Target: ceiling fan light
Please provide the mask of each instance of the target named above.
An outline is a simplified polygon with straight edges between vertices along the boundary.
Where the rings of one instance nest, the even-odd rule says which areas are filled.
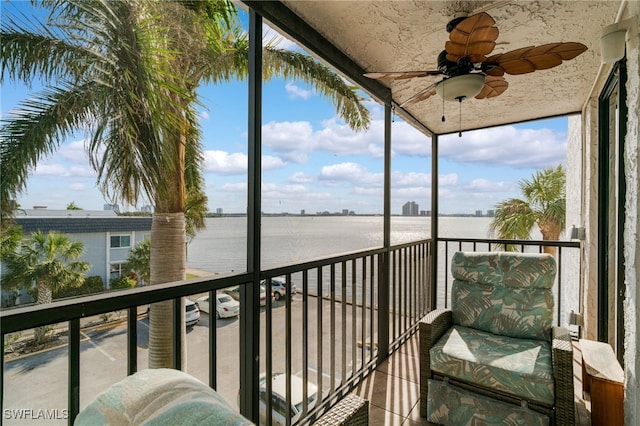
[[[437,94],[446,101],[457,101],[463,99],[469,99],[475,97],[481,90],[483,88],[486,76],[483,74],[475,73],[451,77],[442,81],[437,84],[435,89]]]

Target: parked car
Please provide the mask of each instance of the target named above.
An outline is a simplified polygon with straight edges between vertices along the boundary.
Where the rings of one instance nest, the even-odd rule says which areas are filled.
[[[280,300],[286,296],[286,281],[282,279],[271,279],[271,290],[275,300]],[[291,283],[291,295],[292,299],[297,292],[297,288],[295,284]],[[266,286],[268,280],[265,280],[260,284]]]
[[[217,319],[234,317],[239,315],[240,306],[239,302],[235,300],[230,296],[226,294],[216,294],[216,315]],[[210,314],[209,296],[204,296],[197,299],[196,303],[201,311]]]
[[[223,294],[224,293],[232,297],[234,300],[239,301],[240,297],[240,293],[239,286],[235,286],[235,287],[228,288],[223,290]],[[265,306],[266,304],[266,288],[262,283],[260,286],[260,306]],[[272,294],[272,298],[273,300],[273,296]]]
[[[186,326],[189,327],[193,326],[199,321],[200,317],[200,311],[198,307],[195,302],[185,297],[185,311],[186,309],[185,320]]]
[[[272,375],[272,425],[286,425],[286,375],[282,373]],[[290,410],[291,420],[290,424],[295,424],[301,415],[303,410],[303,381],[299,376],[291,375],[291,406]],[[259,401],[260,423],[265,425],[267,414],[267,401],[266,374],[260,375],[259,389],[260,397]],[[309,381],[307,391],[307,409],[310,410],[315,404],[317,397],[317,386]]]
[[[187,327],[194,326],[199,321],[200,317],[200,310],[195,302],[185,297],[185,322]],[[150,312],[150,305],[147,305],[147,316]]]

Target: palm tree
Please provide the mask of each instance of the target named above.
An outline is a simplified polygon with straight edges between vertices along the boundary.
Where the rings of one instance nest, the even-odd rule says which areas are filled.
[[[539,227],[543,240],[558,240],[565,226],[565,216],[566,204],[565,187],[566,177],[562,165],[557,166],[536,172],[531,180],[524,179],[519,183],[524,199],[513,198],[502,201],[495,206],[497,212],[490,225],[490,233],[501,239],[529,239],[534,225]],[[555,247],[544,247],[545,252],[555,254]]]
[[[16,252],[6,255],[3,259],[8,272],[3,278],[3,286],[10,288],[29,287],[35,284],[37,291],[37,304],[43,304],[51,303],[53,291],[69,287],[78,287],[83,284],[86,272],[90,269],[90,263],[77,260],[85,250],[82,242],[70,240],[66,235],[53,231],[46,234],[37,231],[31,235],[20,244]],[[38,344],[46,335],[47,327],[40,327],[35,330],[35,343]]]
[[[25,189],[29,171],[43,155],[53,152],[70,132],[81,126],[89,127],[92,136],[88,147],[91,163],[98,173],[98,183],[106,197],[135,205],[143,196],[155,206],[152,223],[150,284],[183,280],[186,272],[186,212],[193,212],[195,219],[205,211],[186,204],[189,199],[205,202],[202,173],[202,148],[195,107],[198,103],[197,89],[200,84],[244,77],[247,73],[248,49],[246,34],[237,28],[235,7],[228,1],[176,1],[132,0],[113,2],[82,0],[63,2],[48,0],[43,3],[53,11],[47,23],[31,29],[23,27],[25,20],[11,19],[3,22],[0,53],[3,75],[30,82],[37,74],[53,82],[39,97],[22,103],[22,108],[1,130],[0,158],[3,178],[0,182],[0,199],[6,200]],[[313,83],[317,90],[330,98],[347,124],[356,129],[368,127],[369,115],[358,94],[333,72],[305,55],[266,45],[265,50],[265,75],[299,78]],[[173,331],[168,316],[172,315],[173,305],[170,301],[151,306],[149,367],[170,367],[173,363],[172,347]]]
[[[151,270],[150,269],[150,258],[151,240],[147,238],[137,244],[130,250],[128,260],[127,258],[126,264],[128,269],[136,274],[139,280],[145,284],[149,282]]]

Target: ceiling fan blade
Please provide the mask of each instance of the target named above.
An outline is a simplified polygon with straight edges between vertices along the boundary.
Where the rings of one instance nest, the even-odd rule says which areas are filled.
[[[386,81],[399,80],[420,77],[424,77],[437,75],[441,75],[443,72],[436,70],[427,70],[423,71],[417,71],[395,72],[377,72],[365,73],[364,76],[373,79],[381,80]]]
[[[572,42],[565,43],[553,43],[542,45],[535,47],[532,46],[518,49],[502,54],[494,55],[486,59],[483,65],[489,68],[486,72],[488,75],[499,76],[505,73],[513,75],[523,74],[533,72],[537,70],[549,69],[559,65],[565,60],[571,60],[587,50],[586,46],[580,43]]]
[[[495,21],[491,16],[484,12],[471,16],[459,22],[451,32],[449,38],[445,45],[448,60],[455,62],[464,57],[469,57],[472,63],[482,62],[488,54],[492,52],[495,47],[495,41],[499,34],[499,30],[495,25]]]
[[[479,94],[474,98],[481,99],[492,98],[498,96],[506,91],[509,85],[507,81],[503,77],[487,76],[485,79],[485,83]]]
[[[401,108],[411,104],[413,104],[426,99],[437,93],[435,89],[437,82],[428,86],[424,89],[418,92],[412,96],[400,105]]]

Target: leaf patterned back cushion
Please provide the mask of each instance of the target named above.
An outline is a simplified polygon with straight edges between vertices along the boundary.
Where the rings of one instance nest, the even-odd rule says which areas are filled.
[[[458,252],[453,257],[452,271],[454,278],[452,290],[452,315],[454,324],[466,326],[497,334],[520,338],[550,339],[554,305],[552,289],[556,271],[556,262],[552,255],[544,254],[535,254],[492,252],[488,253],[476,252],[472,253]]]

